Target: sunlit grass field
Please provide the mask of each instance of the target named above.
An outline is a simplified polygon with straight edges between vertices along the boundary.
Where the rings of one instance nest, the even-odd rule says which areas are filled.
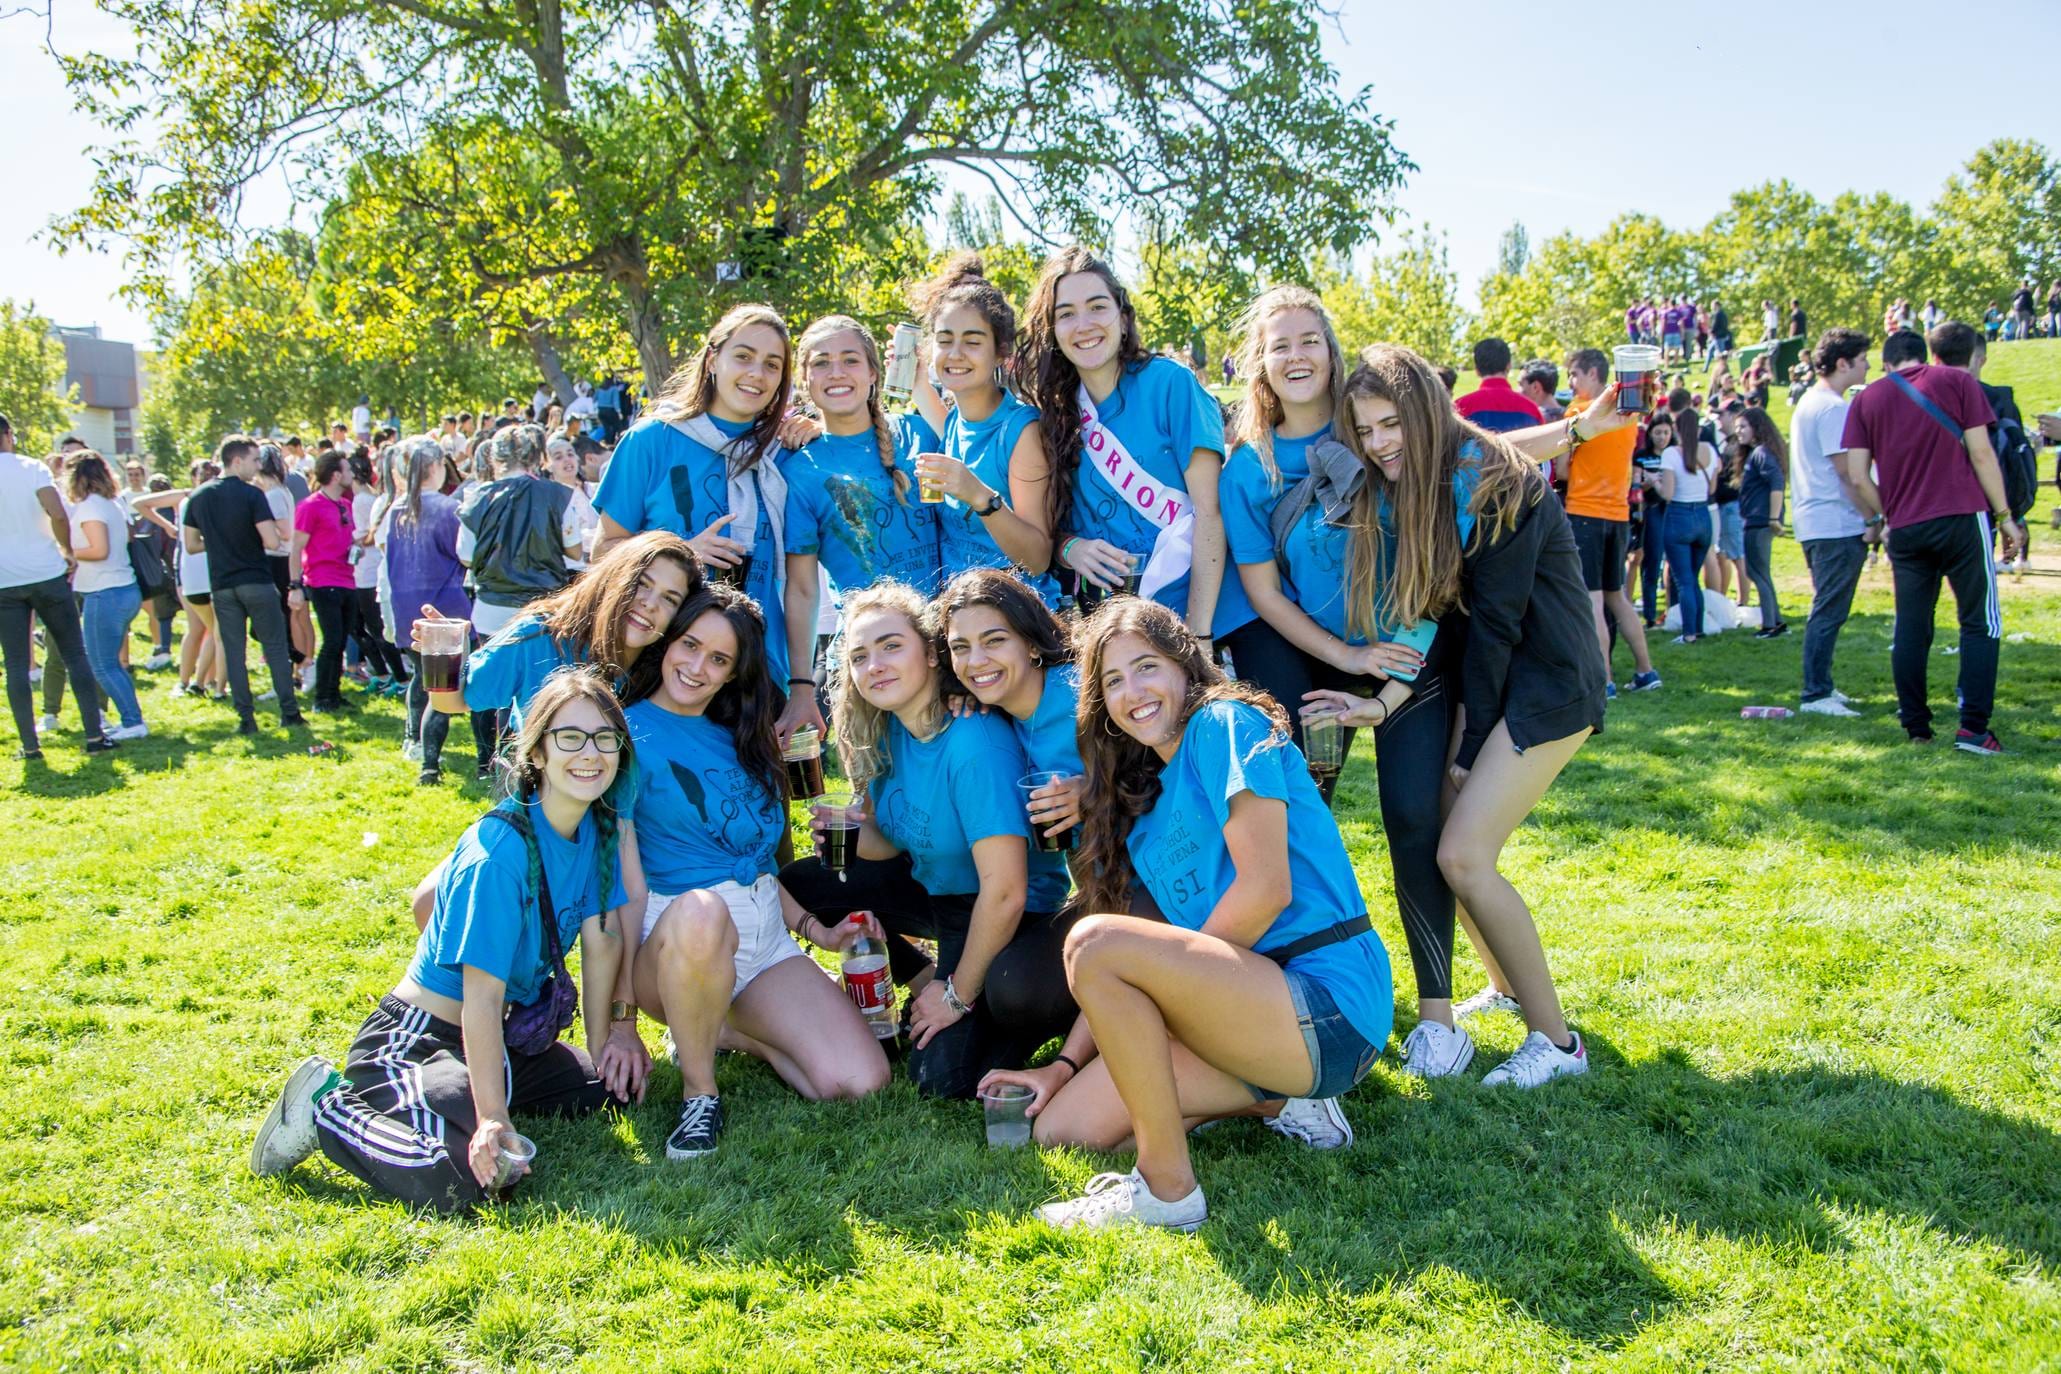
[[[2061,1368],[2061,570],[2005,582],[1998,761],[1905,745],[1891,713],[1887,567],[1869,572],[1837,669],[1865,720],[1740,720],[1742,704],[1795,702],[1801,636],[1656,648],[1665,689],[1622,699],[1511,846],[1507,871],[1533,902],[1572,1020],[1589,1036],[1595,1072],[1529,1095],[1485,1092],[1475,1080],[1522,1035],[1509,1017],[1476,1024],[1484,1055],[1466,1079],[1423,1086],[1384,1061],[1346,1102],[1359,1144],[1325,1156],[1238,1122],[1194,1142],[1213,1217],[1199,1235],[1058,1236],[1028,1219],[1033,1206],[1122,1161],[1070,1152],[989,1154],[973,1105],[920,1101],[904,1081],[862,1104],[805,1105],[753,1061],[725,1058],[719,1074],[731,1125],[719,1155],[681,1166],[662,1156],[679,1077],[660,1063],[652,1101],[619,1117],[535,1125],[540,1168],[512,1206],[471,1221],[411,1215],[314,1159],[281,1182],[249,1177],[246,1147],[286,1068],[312,1050],[337,1056],[413,946],[405,892],[486,802],[477,788],[417,789],[389,702],[315,732],[338,748],[313,758],[307,734],[238,739],[228,710],[145,692],[153,738],[91,763],[77,754],[75,717],[36,772],[0,762],[0,952],[11,975],[0,1020],[0,1367],[27,1369],[791,1370]],[[1346,772],[1337,809],[1398,978],[1400,1032],[1415,1008],[1364,740]],[[1779,543],[1777,572],[1798,628],[1809,592],[1795,544]],[[1951,602],[1933,661],[1935,709],[1952,712]]]

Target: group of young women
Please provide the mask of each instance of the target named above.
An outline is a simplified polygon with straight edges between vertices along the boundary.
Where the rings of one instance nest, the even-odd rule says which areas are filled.
[[[865,1020],[803,953],[883,937],[904,999],[908,1074],[923,1093],[957,1098],[1003,1081],[1030,1087],[1037,1140],[1137,1151],[1137,1166],[1043,1212],[1056,1225],[1152,1224],[1193,1230],[1207,1215],[1185,1143],[1198,1122],[1248,1113],[1319,1149],[1351,1142],[1337,1099],[1367,1073],[1392,1029],[1390,966],[1321,785],[1301,749],[1311,720],[1374,731],[1382,813],[1420,999],[1405,1068],[1426,1078],[1461,1073],[1474,1051],[1456,1017],[1497,1007],[1521,1013],[1531,1033],[1486,1082],[1532,1086],[1588,1067],[1582,1039],[1566,1025],[1528,906],[1497,869],[1507,839],[1603,716],[1604,670],[1569,526],[1541,476],[1540,461],[1618,423],[1613,394],[1551,426],[1495,437],[1466,424],[1422,357],[1381,344],[1350,365],[1317,298],[1296,288],[1268,291],[1244,321],[1247,393],[1232,424],[1188,369],[1143,350],[1127,292],[1106,264],[1075,248],[1045,265],[1022,322],[970,257],[915,293],[926,336],[911,415],[887,414],[876,342],[848,316],[817,321],[795,347],[772,309],[734,309],[618,448],[600,486],[594,565],[476,649],[440,710],[510,708],[513,789],[417,891],[417,955],[337,1070],[318,1057],[295,1071],[253,1146],[253,1168],[275,1174],[316,1150],[392,1194],[455,1210],[489,1196],[513,1113],[642,1100],[649,1070],[639,1013],[667,1025],[683,1094],[666,1153],[680,1159],[715,1150],[725,1125],[713,1063],[719,1049],[757,1055],[806,1098],[862,1096],[889,1081],[889,1062]],[[813,666],[818,564],[838,595],[842,629],[827,653],[831,723],[852,807],[810,804],[811,829],[859,821],[851,862],[791,859],[781,746],[820,717]],[[1464,920],[1493,983],[1456,1008],[1450,970],[1455,919]],[[575,1014],[562,952],[582,940],[586,1052],[557,1042]]]

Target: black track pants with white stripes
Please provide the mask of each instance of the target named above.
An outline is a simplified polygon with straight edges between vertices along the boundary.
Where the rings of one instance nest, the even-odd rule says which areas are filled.
[[[1950,586],[1955,599],[1959,632],[1958,676],[1960,727],[1979,736],[1987,732],[1994,703],[2001,627],[1988,515],[1977,513],[1943,517],[1892,529],[1887,537],[1893,576],[1895,619],[1892,665],[1901,722],[1911,736],[1931,736],[1932,711],[1928,702],[1927,668],[1934,639],[1934,624],[1942,579]]]
[[[477,1206],[484,1197],[466,1159],[476,1121],[460,1028],[387,994],[363,1024],[350,1050],[344,1073],[347,1082],[316,1101],[316,1120],[324,1153],[337,1165],[380,1191],[408,1203],[449,1213]],[[562,1040],[540,1055],[506,1054],[510,1113],[584,1116],[610,1100],[587,1054]]]

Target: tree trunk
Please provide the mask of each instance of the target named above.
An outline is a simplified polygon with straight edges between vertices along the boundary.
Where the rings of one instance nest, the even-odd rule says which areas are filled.
[[[569,406],[574,396],[572,384],[564,369],[560,355],[546,321],[525,311],[522,317],[534,357],[544,378],[562,406]]]
[[[627,329],[636,345],[647,394],[656,394],[674,370],[674,359],[666,339],[661,313],[650,292],[641,246],[627,245],[610,274],[621,295]]]

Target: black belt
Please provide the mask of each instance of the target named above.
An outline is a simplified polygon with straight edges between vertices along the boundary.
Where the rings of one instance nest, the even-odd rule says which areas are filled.
[[[1352,920],[1343,921],[1299,939],[1275,950],[1261,952],[1263,956],[1284,967],[1293,959],[1336,943],[1340,943],[1370,932],[1372,928],[1370,916],[1364,914]]]

